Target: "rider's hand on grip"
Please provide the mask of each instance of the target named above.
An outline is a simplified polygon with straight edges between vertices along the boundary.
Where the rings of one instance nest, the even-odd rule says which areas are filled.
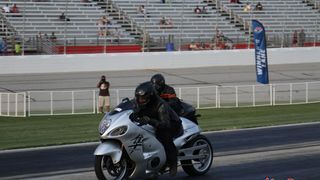
[[[147,116],[142,116],[144,117],[140,117],[137,119],[140,124],[143,125],[148,124],[150,120],[151,119]]]

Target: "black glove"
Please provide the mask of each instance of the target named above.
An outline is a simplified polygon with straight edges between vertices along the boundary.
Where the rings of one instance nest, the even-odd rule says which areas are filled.
[[[137,118],[138,122],[143,125],[148,124],[150,122],[150,118],[148,116],[145,116]]]

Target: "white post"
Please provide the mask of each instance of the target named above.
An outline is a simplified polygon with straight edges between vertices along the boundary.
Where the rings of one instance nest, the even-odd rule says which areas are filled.
[[[269,88],[270,96],[270,104],[272,107],[273,103],[273,86],[274,85],[270,84],[270,90]]]
[[[15,93],[15,116],[18,116],[18,93]]]
[[[199,110],[200,106],[200,89],[201,88],[197,87],[197,107]]]
[[[23,95],[23,116],[26,117],[26,92],[24,92]]]
[[[72,114],[74,114],[74,91],[70,92],[72,93]]]
[[[96,99],[95,90],[92,90],[93,94],[93,113],[96,113]]]
[[[220,89],[218,87],[218,108],[221,108],[221,102]]]
[[[290,104],[292,104],[292,99],[293,93],[292,92],[293,84],[292,83],[288,84],[290,85]]]
[[[272,92],[273,96],[273,105],[276,105],[276,90],[274,86],[273,88],[273,94]]]
[[[255,95],[255,85],[252,85],[252,89],[253,95],[252,93],[253,101],[253,105],[255,108],[256,104],[255,101],[256,103]]]
[[[32,93],[28,92],[28,116],[31,116],[31,94]]]
[[[309,84],[310,83],[306,82],[306,103],[308,103],[309,102],[308,97],[308,96],[309,92],[308,94],[309,88]]]
[[[53,93],[54,92],[50,91],[50,108],[51,106],[50,110],[51,108],[50,114],[53,115]]]
[[[236,94],[236,107],[238,107],[239,106],[238,101],[238,86],[235,86]]]
[[[215,97],[216,101],[216,108],[218,108],[218,86],[216,86],[216,99]]]
[[[7,116],[11,115],[10,114],[10,95],[11,94],[7,93]]]

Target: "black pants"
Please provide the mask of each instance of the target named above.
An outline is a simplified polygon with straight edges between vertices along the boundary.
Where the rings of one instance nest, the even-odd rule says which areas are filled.
[[[173,137],[172,133],[171,133],[167,131],[171,131],[167,129],[157,129],[156,134],[157,139],[161,142],[164,147],[166,154],[167,160],[167,164],[168,162],[169,166],[171,165],[175,165],[177,162],[177,150],[173,142]]]

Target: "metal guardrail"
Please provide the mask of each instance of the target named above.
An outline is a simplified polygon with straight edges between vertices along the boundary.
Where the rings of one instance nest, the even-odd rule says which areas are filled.
[[[0,116],[5,116],[22,117],[26,117],[26,92],[21,92],[23,93],[0,93]]]
[[[315,82],[287,83],[281,84],[255,85],[223,86],[182,87],[175,88],[178,97],[182,100],[193,105],[198,109],[219,108],[255,107],[260,106],[270,106],[295,104],[320,103],[320,81]],[[98,103],[97,105],[98,90],[78,90],[76,91],[30,91],[26,93],[0,93],[0,116],[36,116],[59,115],[86,114],[93,114],[97,112]],[[110,89],[111,106],[115,106],[120,103],[122,99],[127,97],[134,98],[134,89]]]

